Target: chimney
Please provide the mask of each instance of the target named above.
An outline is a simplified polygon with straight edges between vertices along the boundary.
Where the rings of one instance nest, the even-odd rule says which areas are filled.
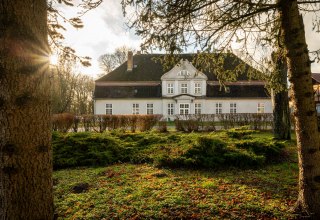
[[[132,51],[128,51],[128,55],[127,66],[127,71],[132,71],[133,69],[133,52]]]

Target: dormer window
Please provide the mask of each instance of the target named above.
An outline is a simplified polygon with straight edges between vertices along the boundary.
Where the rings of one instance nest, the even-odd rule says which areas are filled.
[[[191,74],[186,70],[181,70],[178,74],[178,76],[188,76]]]

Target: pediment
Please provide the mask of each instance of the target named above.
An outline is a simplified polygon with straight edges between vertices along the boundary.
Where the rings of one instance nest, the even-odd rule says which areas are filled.
[[[185,60],[181,59],[179,63],[174,66],[173,68],[163,75],[162,74],[161,80],[179,80],[194,79],[198,79],[207,80],[207,76],[203,73],[195,68],[188,60]]]

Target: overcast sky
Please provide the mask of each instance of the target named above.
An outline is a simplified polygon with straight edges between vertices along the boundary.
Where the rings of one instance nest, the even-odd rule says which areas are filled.
[[[127,46],[139,50],[139,46],[141,42],[140,38],[134,35],[134,30],[129,30],[125,23],[122,12],[121,5],[119,0],[106,0],[98,8],[91,11],[82,17],[84,24],[84,28],[78,29],[78,30],[68,26],[68,30],[65,34],[65,43],[75,49],[79,55],[86,56],[90,56],[92,59],[92,66],[87,68],[81,68],[81,72],[82,72],[95,78],[101,71],[97,60],[99,56],[105,53],[113,53],[116,47]],[[312,30],[312,22],[311,18],[305,18],[306,32],[307,41],[310,51],[320,48],[320,34],[316,33]],[[65,7],[61,8],[68,17],[72,16],[76,11],[75,7]],[[320,72],[320,65],[315,63],[316,64],[312,64],[312,72]]]

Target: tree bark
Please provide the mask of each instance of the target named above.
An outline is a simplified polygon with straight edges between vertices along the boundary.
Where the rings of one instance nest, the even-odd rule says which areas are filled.
[[[273,109],[274,127],[273,131],[275,139],[282,140],[291,140],[291,129],[290,116],[289,103],[287,87],[287,69],[285,63],[285,59],[282,55],[280,48],[279,47],[277,54],[274,58],[275,71],[273,73],[278,81],[279,85],[278,86],[282,88],[278,91],[278,89],[273,89],[272,95],[273,103]]]
[[[320,160],[319,137],[317,126],[317,122],[313,92],[311,74],[311,63],[309,57],[305,36],[303,20],[300,14],[296,0],[280,0],[281,26],[284,36],[285,51],[287,59],[288,73],[291,84],[294,112],[296,130],[299,165],[299,194],[297,202],[296,211],[313,219],[320,219]]]
[[[50,122],[48,64],[47,19],[47,5],[46,0],[0,0],[0,7],[0,219],[28,219],[32,220],[53,218],[52,166],[52,156]]]

